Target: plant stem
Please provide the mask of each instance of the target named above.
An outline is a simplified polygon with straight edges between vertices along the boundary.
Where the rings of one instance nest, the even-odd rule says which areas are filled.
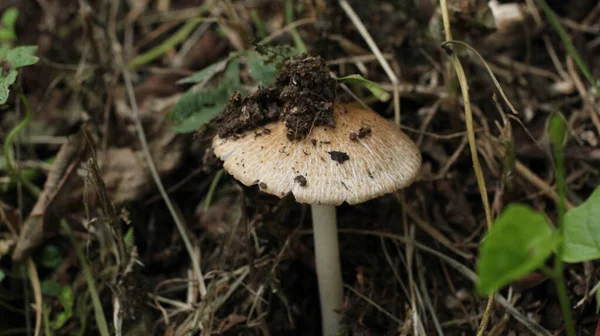
[[[313,227],[316,269],[319,287],[319,291],[322,320],[322,331],[324,336],[333,336],[337,334],[340,328],[342,315],[338,312],[342,309],[343,301],[343,285],[341,272],[336,213],[336,207],[332,205],[320,205],[312,204],[311,208]]]
[[[450,59],[454,67],[461,90],[464,106],[465,118],[467,134],[473,165],[473,167],[480,195],[484,209],[488,231],[492,226],[492,219],[490,206],[483,174],[478,156],[477,147],[473,123],[473,117],[470,102],[468,81],[461,63],[457,56],[449,46],[445,46],[444,48]],[[491,315],[495,293],[491,293],[488,298],[488,301],[484,312],[484,316],[478,329],[477,336],[482,336],[486,331],[489,321],[489,316]],[[447,0],[440,0],[440,5],[445,33],[445,38],[446,42],[453,40],[451,31],[447,4]]]
[[[259,37],[261,40],[267,37],[268,35],[265,26],[258,13],[256,9],[252,9],[250,13],[255,25],[257,29],[257,33]]]
[[[30,122],[32,114],[28,99],[23,93],[21,89],[18,85],[14,84],[13,85],[24,105],[26,113],[25,118],[12,129],[7,136],[4,142],[4,152],[8,174],[17,178],[26,188],[31,194],[37,197],[41,193],[40,189],[28,180],[24,178],[18,170],[14,167],[10,153],[12,144],[14,137],[24,129]]]
[[[555,259],[554,276],[554,280],[557,291],[559,302],[563,315],[565,322],[565,326],[566,332],[568,336],[575,336],[576,334],[569,300],[566,285],[564,280],[563,271],[563,264],[560,257],[558,255]]]
[[[206,211],[209,207],[211,203],[214,193],[219,182],[223,174],[224,170],[220,169],[215,175],[211,183],[204,202],[203,209]]]
[[[558,198],[557,206],[558,218],[558,235],[562,237],[564,229],[564,216],[566,212],[566,188],[565,177],[564,154],[564,142],[566,134],[566,127],[564,117],[559,113],[555,113],[550,118],[550,130],[549,130],[552,146],[556,177],[556,181]],[[559,302],[565,322],[566,332],[568,336],[575,336],[576,334],[566,286],[564,279],[562,258],[563,242],[561,242],[557,248],[553,273],[553,278],[557,291]]]
[[[290,32],[294,41],[294,43],[300,54],[307,52],[307,48],[302,39],[296,28],[292,28]],[[294,19],[294,15],[293,6],[295,3],[290,0],[286,0],[285,5],[285,13],[286,23],[289,24],[293,23]]]
[[[573,59],[584,76],[597,91],[600,91],[600,87],[596,83],[596,81],[583,60],[580,56],[572,42],[567,33],[562,26],[559,19],[556,15],[552,10],[545,0],[537,0],[540,6],[551,24],[556,31],[562,41],[564,46],[568,53]]]
[[[81,264],[82,270],[86,280],[91,298],[98,330],[101,336],[109,336],[108,326],[99,295],[95,284],[94,277],[90,270],[84,254],[77,242],[73,233],[68,223],[64,220],[61,221],[61,226],[67,236],[73,245],[77,256]]]
[[[176,46],[185,39],[186,39],[195,27],[203,21],[203,19],[195,18],[188,21],[173,35],[157,46],[151,49],[144,53],[139,55],[129,62],[128,67],[134,69],[150,62],[163,55],[168,51]]]

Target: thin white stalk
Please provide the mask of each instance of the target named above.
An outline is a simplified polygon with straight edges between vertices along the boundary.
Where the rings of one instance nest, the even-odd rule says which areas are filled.
[[[335,336],[340,329],[342,316],[340,312],[343,304],[343,285],[341,271],[336,214],[336,207],[332,205],[320,205],[312,204],[311,208],[313,224],[313,231],[315,246],[315,259],[318,282],[322,320],[322,330],[324,336]]]

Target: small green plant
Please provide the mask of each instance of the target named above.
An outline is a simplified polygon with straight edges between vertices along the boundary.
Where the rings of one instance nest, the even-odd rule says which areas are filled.
[[[260,45],[256,45],[254,50],[231,53],[226,59],[213,64],[194,74],[177,82],[181,84],[194,84],[194,86],[180,98],[173,108],[169,116],[175,125],[174,130],[179,133],[187,133],[197,131],[221,113],[227,104],[230,96],[235,92],[248,93],[240,78],[240,58],[244,56],[248,72],[255,86],[266,86],[274,83],[278,73],[285,61],[298,54],[298,50],[287,47],[267,47]],[[337,82],[358,84],[366,88],[376,97],[382,101],[389,101],[390,95],[377,84],[366,79],[358,74],[337,78]],[[215,85],[207,84],[216,76],[221,76]]]
[[[235,92],[245,93],[246,91],[240,79],[240,57],[245,57],[250,76],[255,84],[265,86],[271,84],[275,81],[278,68],[282,65],[284,61],[297,53],[294,49],[282,47],[268,48],[260,46],[255,50],[231,53],[226,59],[213,64],[194,74],[179,81],[178,84],[195,84],[192,88],[180,98],[171,111],[170,118],[175,124],[175,131],[181,133],[194,132],[210,121],[223,111],[228,102],[229,97]],[[217,75],[222,76],[216,85],[208,85],[209,81]]]
[[[14,8],[10,8],[5,10],[0,18],[0,44],[7,42],[11,42],[16,40],[17,38],[15,30],[15,25],[19,14],[18,9]]]
[[[557,206],[558,217],[555,229],[546,215],[521,204],[510,204],[497,219],[480,245],[480,255],[477,265],[478,281],[476,286],[478,293],[485,295],[493,292],[524,276],[537,269],[541,269],[546,275],[556,283],[558,296],[565,321],[567,335],[575,335],[575,331],[563,276],[563,262],[572,263],[600,259],[600,187],[596,188],[586,202],[573,209],[566,211],[566,191],[564,165],[564,144],[566,136],[566,128],[564,117],[557,112],[550,117],[548,125],[548,132],[551,144],[559,199]],[[547,259],[554,254],[555,258],[553,268],[546,266]],[[600,297],[597,292],[596,299],[600,303]]]
[[[583,204],[569,211],[565,214],[563,236],[564,234],[564,242],[562,260],[569,263],[577,263],[596,259],[600,259],[600,187],[598,187]]]
[[[19,13],[16,8],[9,8],[3,12],[0,18],[0,105],[5,104],[8,99],[9,93],[9,87],[13,85],[16,81],[18,73],[18,69],[27,66],[37,63],[39,59],[33,54],[37,51],[37,46],[27,46],[13,47],[12,44],[17,39],[15,31],[15,24]]]
[[[11,130],[4,140],[4,165],[12,178],[16,178],[21,181],[28,190],[33,194],[39,193],[39,189],[28,180],[24,178],[22,174],[13,167],[10,151],[14,137],[27,126],[31,118],[31,111],[28,100],[21,90],[17,82],[18,72],[20,68],[38,63],[39,58],[34,55],[37,50],[37,46],[23,46],[13,47],[12,42],[16,40],[15,29],[14,25],[18,16],[18,9],[10,8],[5,11],[0,18],[2,25],[0,29],[0,106],[5,104],[8,100],[11,88],[16,90],[24,106],[26,113],[25,118]]]
[[[41,289],[43,294],[49,298],[58,299],[58,301],[62,307],[62,311],[54,311],[58,307],[54,306],[50,307],[45,307],[46,312],[49,316],[49,327],[53,330],[57,330],[64,326],[67,321],[73,316],[73,310],[75,301],[75,297],[72,288],[69,286],[60,284],[60,283],[54,280],[48,279],[41,282]]]
[[[15,84],[18,73],[18,69],[27,66],[37,63],[39,59],[34,55],[37,49],[37,46],[23,46],[12,48],[8,47],[5,43],[4,45],[0,45],[0,61],[2,64],[2,72],[0,75],[0,104],[5,104],[8,99],[9,93],[9,87]]]
[[[545,214],[536,211],[525,205],[519,204],[510,204],[496,220],[491,230],[487,234],[481,246],[479,254],[480,258],[477,267],[479,278],[477,285],[477,290],[480,294],[487,295],[511,282],[520,278],[543,265],[545,261],[551,254],[558,244],[558,240]]]

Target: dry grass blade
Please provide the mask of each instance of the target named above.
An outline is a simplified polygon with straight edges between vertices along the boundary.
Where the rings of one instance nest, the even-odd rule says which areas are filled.
[[[450,257],[445,254],[435,250],[430,247],[417,242],[405,237],[391,233],[366,230],[348,229],[339,229],[340,233],[363,235],[380,237],[384,237],[390,239],[406,244],[412,244],[417,248],[439,258],[455,269],[469,280],[474,283],[477,281],[477,276],[475,272],[465,265]],[[500,294],[496,294],[493,298],[496,302],[505,309],[518,321],[536,335],[549,336],[553,336],[550,332],[531,319],[524,315]]]
[[[65,232],[74,248],[80,263],[88,288],[89,293],[91,297],[93,306],[96,324],[99,330],[100,336],[110,336],[108,326],[98,291],[95,284],[95,279],[91,272],[85,256],[70,227],[66,221],[62,220],[61,223],[61,227]]]
[[[585,87],[580,78],[575,68],[574,62],[572,57],[567,57],[567,68],[570,75],[583,101],[585,110],[589,113],[590,118],[592,121],[597,131],[598,136],[600,136],[600,112],[598,112],[596,105],[587,92]]]
[[[476,50],[468,44],[462,41],[457,41],[454,40],[450,41],[446,41],[442,44],[442,48],[449,44],[457,44],[465,47],[475,54],[479,58],[486,69],[495,86],[501,95],[505,102],[509,107],[514,114],[518,114],[517,110],[514,107],[510,101],[509,101],[492,70],[481,54]]]
[[[420,228],[436,240],[453,252],[458,255],[468,260],[473,259],[473,255],[469,253],[461,251],[455,247],[453,243],[438,230],[426,221],[417,216],[417,215],[413,210],[407,209],[407,212],[411,219],[417,223]]]
[[[549,198],[556,202],[559,198],[557,192],[556,194],[555,188],[551,186],[538,176],[529,169],[529,168],[519,161],[516,161],[515,170],[522,176],[535,186],[540,189],[540,191],[548,195]],[[568,210],[569,209],[575,208],[575,205],[571,202],[567,200],[566,205]]]
[[[431,321],[433,322],[436,331],[438,335],[443,336],[445,335],[443,331],[435,310],[428,292],[429,292],[426,284],[424,272],[424,267],[417,267],[417,273],[419,281],[423,299],[424,304],[426,308],[430,313],[431,317]],[[420,253],[416,253],[416,259],[418,265],[423,265],[421,258]]]
[[[286,84],[285,97],[317,72],[307,71],[283,80],[292,60],[318,56],[335,82],[335,97],[392,120],[389,129],[402,130],[416,143],[421,155],[421,172],[412,186],[360,204],[338,207],[340,260],[349,287],[340,310],[346,334],[377,335],[502,335],[516,333],[544,336],[564,332],[556,311],[558,295],[545,296],[548,279],[537,272],[486,298],[475,293],[485,272],[477,254],[491,222],[515,201],[553,216],[559,199],[544,117],[558,109],[566,115],[569,138],[565,143],[565,176],[571,208],[583,203],[597,183],[600,158],[600,112],[598,92],[560,37],[570,39],[590,71],[600,58],[600,2],[586,0],[573,7],[554,0],[323,1],[209,0],[196,4],[189,1],[161,0],[149,1],[77,0],[74,12],[66,16],[59,0],[0,2],[0,41],[7,28],[16,35],[9,47],[37,47],[38,64],[19,69],[18,84],[0,110],[0,133],[8,137],[0,167],[0,227],[0,256],[18,259],[0,264],[0,334],[52,335],[97,333],[121,335],[154,334],[175,336],[320,334],[322,316],[316,273],[313,237],[306,234],[312,223],[306,207],[293,202],[292,195],[276,198],[264,192],[272,183],[249,178],[247,187],[233,181],[211,149],[214,134],[234,126],[230,121],[240,121],[256,131],[240,137],[259,143],[276,129],[258,125],[267,119],[292,117],[297,125],[309,124],[289,102],[283,103],[282,91],[261,99],[253,91],[268,92],[260,83]],[[284,181],[304,191],[316,181],[297,179],[301,162],[329,163],[330,153],[317,158],[308,152],[325,145],[350,157],[340,168],[357,161],[352,148],[381,132],[361,123],[345,129],[340,139],[351,143],[341,146],[314,138],[314,122],[296,164],[273,166],[293,173]],[[595,263],[565,265],[565,276],[576,285],[566,288],[577,307],[578,332],[593,335],[597,327],[594,322]],[[289,150],[284,138],[275,150],[257,147],[258,159]],[[321,99],[323,91],[309,89],[299,92],[308,100]],[[363,167],[369,173],[391,169],[369,161]],[[11,6],[20,13],[13,25],[3,15]],[[59,227],[67,219],[76,244]],[[251,109],[237,109],[237,97],[252,104]],[[550,20],[540,4],[547,3],[555,14]],[[238,166],[268,168],[245,160]],[[384,99],[372,90],[374,84],[386,92]],[[76,132],[84,124],[89,139]],[[348,188],[350,175],[337,184]],[[557,35],[551,20],[564,28]],[[345,121],[334,118],[337,131]],[[369,180],[354,186],[362,191]]]
[[[402,321],[379,305],[372,300],[356,290],[350,286],[346,285],[343,287],[349,290],[354,294],[371,305],[372,306],[399,324],[399,327],[402,327],[404,325],[404,321]]]
[[[340,0],[339,3],[342,8],[351,20],[380,63],[393,85],[393,90],[395,117],[395,122],[398,126],[400,123],[400,107],[399,86],[398,88],[399,81],[396,75],[369,33],[367,29],[362,22],[347,0]]]
[[[257,44],[261,45],[266,45],[270,42],[278,37],[303,25],[310,24],[315,22],[315,19],[311,18],[303,18],[305,19],[300,19],[288,24],[279,30],[275,31],[262,40]]]
[[[39,336],[41,333],[42,320],[43,302],[40,282],[36,266],[35,265],[31,258],[28,258],[27,263],[29,270],[29,275],[32,286],[34,293],[36,317],[36,321],[34,333],[34,336]]]
[[[486,221],[488,229],[492,227],[492,221],[491,210],[488,198],[484,177],[479,160],[473,124],[473,118],[471,108],[469,93],[469,89],[465,73],[461,63],[457,56],[450,48],[446,47],[445,50],[449,55],[456,72],[462,93],[465,111],[465,117],[467,132],[473,165],[474,171],[476,176],[477,182],[485,213]],[[449,16],[446,0],[440,0],[440,4],[445,32],[446,42],[452,41]],[[477,334],[479,336],[483,335],[486,329],[492,307],[493,295],[491,295],[488,300],[485,312]]]
[[[155,183],[166,204],[179,232],[189,256],[198,281],[199,292],[202,299],[207,295],[207,289],[201,269],[199,261],[196,257],[191,243],[187,234],[186,228],[180,217],[177,213],[163,185],[152,157],[149,149],[144,130],[138,115],[138,109],[131,78],[127,68],[123,66],[122,71],[132,113],[132,118],[134,122],[139,139],[152,176]]]

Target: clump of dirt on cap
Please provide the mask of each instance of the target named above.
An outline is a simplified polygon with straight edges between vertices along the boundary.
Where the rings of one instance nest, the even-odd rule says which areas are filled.
[[[330,75],[324,61],[321,57],[302,57],[287,61],[283,71],[279,73],[275,83],[243,97],[238,92],[232,95],[224,111],[216,120],[219,125],[218,134],[221,138],[231,137],[274,121],[279,120],[283,121],[287,128],[287,136],[290,141],[304,139],[309,134],[312,127],[325,125],[334,127],[333,109],[336,96],[337,83]]]
[[[279,119],[282,108],[279,101],[279,93],[274,86],[273,87],[262,88],[244,97],[240,93],[236,92],[229,98],[229,101],[223,113],[216,120],[219,125],[219,136],[223,138],[233,136],[243,132],[266,124]]]

